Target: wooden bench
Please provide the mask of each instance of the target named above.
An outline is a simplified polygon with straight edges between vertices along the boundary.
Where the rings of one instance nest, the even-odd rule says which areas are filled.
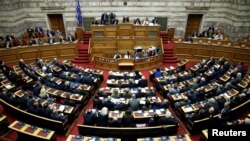
[[[50,129],[62,134],[65,134],[67,131],[69,127],[68,120],[67,120],[64,122],[57,120],[50,119],[45,117],[43,117],[27,112],[16,107],[5,101],[1,99],[0,98],[0,103],[1,103],[5,111],[11,114],[12,115],[16,115],[15,118],[17,118],[19,120],[29,123],[33,125]]]
[[[136,138],[149,137],[154,137],[166,135],[172,135],[176,134],[178,129],[178,125],[166,125],[150,127],[131,127],[127,128],[123,127],[118,128],[116,127],[101,127],[95,126],[81,125],[77,125],[78,127],[79,134],[86,136],[93,136],[106,137],[110,137],[121,138],[122,141],[135,141],[138,139]]]

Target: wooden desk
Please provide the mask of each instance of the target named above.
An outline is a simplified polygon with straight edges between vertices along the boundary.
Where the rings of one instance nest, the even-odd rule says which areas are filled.
[[[175,43],[174,54],[178,57],[176,58],[181,58],[185,59],[186,58],[191,59],[195,59],[199,60],[208,58],[213,57],[216,59],[218,59],[222,56],[224,56],[230,62],[242,62],[249,63],[250,61],[250,49],[248,48],[238,48],[231,46],[224,46],[221,40],[221,42],[222,44],[204,44],[200,43],[196,44],[192,43],[176,42]]]
[[[147,37],[153,36],[155,37],[159,36],[160,30],[160,25],[136,25],[129,23],[120,23],[117,25],[93,25],[90,27],[92,34],[92,38],[105,37],[109,37],[126,36],[130,36]]]
[[[66,141],[91,141],[89,140],[93,139],[93,137],[78,135],[69,135]],[[95,137],[99,139],[98,141],[110,141],[108,140],[112,138],[113,137],[109,138]],[[115,138],[114,137],[115,141],[121,141],[121,139],[119,138]],[[96,141],[95,139],[94,141]]]
[[[36,58],[49,59],[55,58],[62,59],[72,59],[77,54],[76,47],[76,43],[67,43],[63,44],[51,44],[39,46],[25,47],[15,47],[8,49],[0,49],[0,60],[4,61],[7,64],[17,64],[19,61],[19,59],[23,59],[27,62],[34,62]]]
[[[148,57],[148,58],[133,60],[133,69],[136,70],[140,70],[151,69],[159,66],[163,64],[162,63],[163,54],[160,54],[162,55]],[[95,57],[95,59],[96,67],[99,68],[103,69],[116,71],[119,70],[119,62],[116,60],[104,57]],[[132,62],[131,64],[128,65],[132,65]],[[122,60],[121,58],[120,60]],[[122,65],[124,65],[123,63]]]
[[[173,136],[169,136],[168,135],[169,139],[168,141],[176,141],[180,140],[187,141],[191,141],[191,139],[188,134],[184,134],[183,137]],[[152,141],[161,141],[161,137],[154,137],[153,136]],[[146,141],[147,138],[138,138],[137,141]]]
[[[133,70],[134,66],[134,63],[130,62],[120,62],[122,63],[118,63],[119,69],[120,70]]]
[[[55,141],[55,139],[56,141],[55,132],[50,130],[41,128],[24,123],[19,121],[15,121],[10,125],[8,127],[13,130],[17,132],[18,134],[18,138],[21,140],[44,140]]]

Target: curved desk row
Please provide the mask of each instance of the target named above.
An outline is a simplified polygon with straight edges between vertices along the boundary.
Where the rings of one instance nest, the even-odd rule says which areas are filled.
[[[154,137],[166,135],[174,135],[176,134],[178,129],[178,125],[173,125],[175,124],[171,125],[166,125],[150,127],[131,127],[127,128],[123,127],[124,128],[106,127],[91,126],[85,125],[77,125],[78,127],[79,134],[86,136],[91,136],[110,137],[121,138],[122,141],[135,141],[138,139],[136,138],[150,137]]]
[[[163,64],[162,63],[163,55],[160,55],[156,56],[152,56],[147,58],[135,60],[133,59],[121,59],[117,60],[109,58],[100,57],[96,57],[94,58],[97,69],[98,68],[104,69],[117,71],[118,70],[140,70],[151,69],[159,66]]]
[[[207,125],[211,124],[209,120],[209,118],[203,118],[205,119],[194,120],[196,121],[188,120],[186,124],[187,129],[193,133],[198,132],[204,129],[205,128],[210,127]],[[230,114],[230,119],[234,119],[236,118],[235,116],[239,115],[239,114],[244,112],[248,110],[249,108],[250,103],[250,99],[246,101],[238,106],[233,108]],[[214,116],[215,120],[218,119],[219,115],[215,115],[217,116]]]
[[[19,115],[14,117],[18,118],[17,119],[22,121],[30,123],[30,124],[38,126],[47,128],[53,130],[54,130],[59,133],[63,134],[67,132],[69,128],[68,120],[63,122],[58,120],[55,120],[43,117],[27,112],[16,107],[1,99],[0,98],[0,103],[3,107],[5,111],[6,111],[12,115]]]
[[[175,42],[174,54],[179,58],[191,59],[195,59],[199,60],[211,57],[217,58],[217,59],[223,56],[228,60],[231,62],[242,62],[249,63],[250,61],[250,49],[248,48],[230,47],[222,45],[206,44],[197,44],[191,43]]]
[[[76,47],[76,43],[67,43],[63,44],[51,44],[40,46],[19,47],[15,47],[8,49],[0,49],[0,60],[5,62],[7,64],[17,64],[19,60],[19,59],[23,59],[27,62],[34,62],[37,57],[44,59],[50,59],[50,60],[54,58],[63,59],[72,59],[77,53]]]

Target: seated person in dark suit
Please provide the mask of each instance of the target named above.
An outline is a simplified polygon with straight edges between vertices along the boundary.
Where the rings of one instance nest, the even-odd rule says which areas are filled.
[[[68,117],[69,116],[62,114],[64,113],[59,113],[59,112],[55,110],[53,111],[52,112],[50,116],[52,116],[50,117],[56,120],[65,121]]]
[[[35,32],[43,32],[43,28],[41,27],[35,27]]]
[[[177,124],[177,122],[175,118],[171,116],[173,115],[171,113],[168,109],[165,115],[165,117],[161,117],[160,120],[160,124],[163,125],[176,124]]]
[[[128,111],[125,111],[125,113],[122,119],[122,125],[125,127],[135,127],[135,123],[134,118],[131,111],[130,110],[126,110]]]
[[[51,115],[52,111],[52,110],[48,105],[46,102],[42,107],[40,111],[41,111],[41,116],[49,117]]]
[[[126,109],[126,104],[122,102],[118,101],[114,106],[114,110],[125,111]]]
[[[6,37],[6,41],[14,42],[13,41],[14,39],[15,41],[15,39],[14,35],[7,35]]]
[[[108,120],[108,126],[111,127],[121,127],[121,119],[119,119],[119,118],[115,116],[111,118]]]
[[[161,124],[159,115],[158,114],[154,114],[153,118],[150,118],[148,122],[148,126],[159,126]]]
[[[102,105],[104,106],[102,107],[106,107],[111,110],[114,109],[114,104],[111,100],[111,97],[110,96],[108,97],[104,100]]]
[[[140,79],[142,77],[139,72],[140,71],[135,71],[135,74],[134,79]],[[144,78],[145,78],[145,77],[144,76]]]
[[[98,111],[97,122],[97,126],[107,126],[108,122],[108,108],[107,107],[103,107],[99,113]]]
[[[107,25],[109,21],[108,22],[109,18],[107,12],[106,12],[102,14],[101,19],[101,24],[106,25]]]
[[[12,46],[12,44],[8,41],[6,41],[5,44],[5,48],[11,48]]]
[[[99,97],[95,97],[94,102],[93,100],[93,104],[94,108],[99,109],[103,108],[102,107],[102,100],[99,99]]]
[[[110,24],[115,25],[116,25],[120,22],[118,21],[120,20],[116,19],[115,20],[110,23]]]
[[[128,16],[124,16],[123,19],[123,23],[128,23],[129,21],[130,23],[129,18]]]
[[[33,33],[34,33],[34,30],[30,27],[27,28],[27,33],[28,33],[30,38],[31,38]]]
[[[54,39],[53,38],[49,38],[48,41],[49,44],[53,44],[54,43]]]
[[[222,109],[223,108],[226,101],[226,100],[221,94],[217,99],[217,101],[219,109]]]
[[[154,17],[152,21],[153,24],[156,25],[154,24],[159,24],[157,17]]]
[[[135,25],[141,25],[141,22],[139,18],[137,18],[134,22]]]
[[[90,109],[88,109],[86,113],[83,115],[84,123],[86,125],[95,125],[97,117],[96,112],[97,111],[93,111]]]
[[[109,24],[114,24],[115,18],[116,20],[116,16],[112,11],[109,15]]]
[[[33,45],[36,44],[36,40],[32,37],[31,39],[30,37],[29,44],[31,46]]]

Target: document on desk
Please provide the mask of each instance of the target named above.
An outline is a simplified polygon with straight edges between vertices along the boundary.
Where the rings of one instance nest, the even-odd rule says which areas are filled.
[[[185,108],[186,113],[187,112],[189,112],[193,111],[193,108],[192,107],[189,107]]]
[[[158,108],[156,111],[156,114],[160,115],[161,113],[161,112]]]
[[[59,110],[60,111],[62,112],[65,108],[65,106],[64,105],[60,105]]]

